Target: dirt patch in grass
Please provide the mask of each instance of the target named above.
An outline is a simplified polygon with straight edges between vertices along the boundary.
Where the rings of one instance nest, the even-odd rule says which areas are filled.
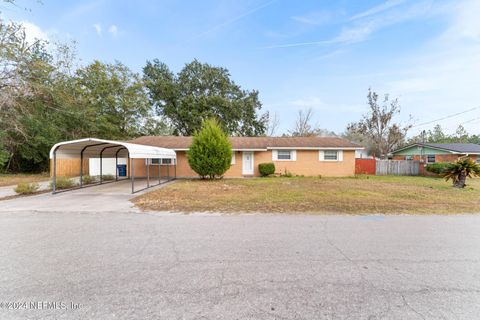
[[[42,173],[40,174],[0,174],[0,187],[5,186],[16,185],[22,182],[30,183],[33,182],[47,181],[50,178],[48,173]]]
[[[235,179],[211,181],[191,180],[183,180],[161,189],[136,197],[132,201],[143,210],[189,212],[223,212],[227,213],[246,212],[273,213],[307,213],[314,214],[337,213],[353,213],[357,214],[378,213],[469,213],[480,212],[480,179],[471,179],[464,190],[452,188],[451,184],[439,178],[419,177],[368,176],[344,178],[279,178]]]

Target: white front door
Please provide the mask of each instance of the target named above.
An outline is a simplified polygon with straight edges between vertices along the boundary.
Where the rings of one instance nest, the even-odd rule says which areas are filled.
[[[242,174],[245,175],[253,175],[254,173],[254,159],[253,152],[248,152],[244,151],[243,153],[242,164]]]

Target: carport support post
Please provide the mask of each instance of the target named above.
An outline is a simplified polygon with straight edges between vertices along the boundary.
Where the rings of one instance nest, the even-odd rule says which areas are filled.
[[[53,153],[53,178],[52,189],[52,193],[55,194],[56,192],[56,148]]]
[[[130,158],[129,151],[127,154],[127,165],[128,163],[127,168],[128,172],[127,174],[128,178],[131,178],[131,173],[130,162],[131,164]]]
[[[149,182],[149,178],[150,164],[150,160],[151,159],[147,158],[147,188],[149,188],[150,187]]]
[[[160,185],[161,181],[161,168],[162,160],[164,159],[159,159],[158,170],[158,182]]]
[[[131,169],[130,174],[131,172],[131,181],[132,195],[134,192],[134,158],[131,158],[130,160],[131,166],[130,164]]]
[[[118,152],[116,152],[115,159],[116,160],[115,165],[115,181],[118,181]]]
[[[170,179],[169,170],[170,164],[168,164],[167,167],[167,183]],[[170,163],[172,161],[170,158]]]
[[[80,181],[79,183],[81,189],[83,185],[83,150],[81,151],[80,164]]]
[[[101,180],[103,180],[102,169],[103,165],[102,164],[102,155],[103,149],[100,153],[100,183],[101,185],[103,181]]]

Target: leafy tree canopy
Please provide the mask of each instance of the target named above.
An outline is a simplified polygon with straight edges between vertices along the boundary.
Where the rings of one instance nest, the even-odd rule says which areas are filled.
[[[400,107],[398,99],[390,100],[389,95],[384,95],[383,101],[379,101],[379,95],[370,89],[367,96],[369,111],[361,117],[363,118],[357,122],[349,124],[345,136],[356,137],[362,140],[369,148],[372,153],[380,157],[387,157],[388,153],[398,148],[404,143],[406,135],[412,125],[403,125],[395,121],[395,116],[400,113]]]
[[[258,91],[248,91],[244,90],[230,79],[230,75],[227,69],[213,66],[195,60],[185,65],[183,69],[177,74],[172,73],[167,65],[156,59],[151,62],[149,60],[144,68],[144,79],[149,92],[150,99],[156,107],[159,113],[170,121],[174,129],[174,135],[191,135],[201,128],[203,120],[214,117],[220,120],[229,135],[255,136],[265,134],[268,124],[268,112],[258,116],[261,105],[258,96]]]
[[[480,144],[480,135],[470,135],[465,129],[462,125],[459,125],[456,130],[454,134],[448,134],[444,132],[442,127],[437,124],[433,129],[425,131],[424,132],[409,139],[409,143],[423,142],[430,143],[473,143]]]
[[[0,22],[0,170],[17,171],[35,171],[48,170],[49,164],[48,153],[52,145],[60,141],[94,136],[102,138],[125,139],[144,134],[155,134],[168,133],[168,127],[162,119],[156,116],[154,108],[150,105],[142,78],[120,63],[107,64],[96,61],[89,65],[74,70],[75,60],[75,48],[70,44],[49,44],[41,39],[28,43],[22,24]]]

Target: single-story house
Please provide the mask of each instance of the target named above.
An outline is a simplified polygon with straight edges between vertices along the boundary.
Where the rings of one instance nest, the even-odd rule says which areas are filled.
[[[451,162],[455,161],[460,157],[468,156],[480,164],[480,145],[471,143],[415,143],[396,150],[392,152],[392,156],[393,160],[417,160],[425,163],[446,162]]]
[[[172,136],[145,136],[129,141],[118,141],[93,138],[88,138],[59,142],[50,149],[51,173],[53,180],[53,193],[56,192],[57,177],[62,176],[80,177],[78,188],[83,188],[83,176],[88,175],[100,176],[99,181],[100,185],[110,175],[114,176],[114,181],[125,179],[131,179],[132,194],[135,190],[135,178],[146,178],[147,189],[152,179],[159,184],[178,177],[195,177],[199,176],[188,165],[187,152],[192,142],[192,137]],[[233,154],[230,167],[225,174],[226,177],[244,177],[259,176],[258,164],[270,162],[275,163],[276,173],[290,173],[296,175],[315,176],[319,175],[328,176],[349,176],[355,174],[355,152],[363,147],[343,139],[335,137],[230,137]]]
[[[363,149],[363,147],[344,139],[336,137],[230,137],[233,153],[230,169],[225,173],[225,177],[240,177],[259,176],[258,163],[274,162],[277,174],[288,172],[296,175],[315,176],[319,175],[326,176],[349,176],[355,174],[355,151]],[[176,177],[194,177],[198,176],[189,166],[186,153],[192,141],[192,137],[186,136],[143,136],[128,142],[136,144],[173,149],[176,153]],[[145,172],[145,162],[135,162],[134,172]]]

